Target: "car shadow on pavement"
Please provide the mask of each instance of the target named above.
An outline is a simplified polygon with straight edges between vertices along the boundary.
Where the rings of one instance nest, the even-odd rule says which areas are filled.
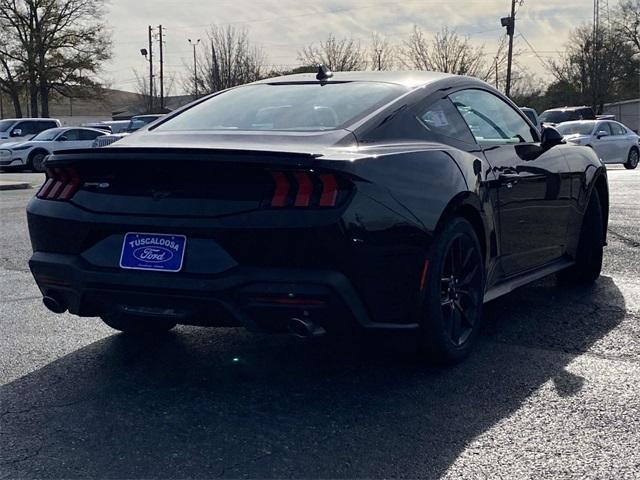
[[[602,277],[593,288],[560,288],[551,277],[488,304],[482,340],[468,361],[447,369],[426,367],[399,338],[304,341],[287,336],[252,335],[238,329],[210,330],[183,327],[164,337],[135,341],[118,334],[98,341],[2,387],[0,477],[61,478],[313,477],[437,477],[445,473],[469,442],[518,410],[524,401],[545,383],[552,381],[560,396],[572,395],[586,388],[582,379],[564,370],[570,360],[582,354],[621,322],[625,314],[624,298],[610,277]]]

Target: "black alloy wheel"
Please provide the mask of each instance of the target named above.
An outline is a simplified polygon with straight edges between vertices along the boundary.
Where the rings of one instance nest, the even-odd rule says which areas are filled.
[[[470,237],[461,233],[452,240],[444,263],[441,281],[441,298],[440,302],[445,323],[448,327],[449,338],[453,345],[458,346],[463,345],[472,333],[477,317],[478,304],[480,300],[478,293],[481,283],[481,262],[477,251]]]
[[[451,363],[461,360],[469,353],[478,333],[482,317],[485,275],[480,245],[476,234],[470,223],[465,219],[457,217],[450,221],[434,241],[431,251],[425,294],[424,314],[422,320],[422,333],[426,354],[438,363]]]

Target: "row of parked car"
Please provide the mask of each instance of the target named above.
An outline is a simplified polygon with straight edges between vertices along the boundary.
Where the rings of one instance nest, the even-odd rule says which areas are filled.
[[[87,124],[77,127],[62,127],[60,121],[55,119],[35,118],[12,119],[0,120],[0,168],[7,170],[14,170],[27,169],[34,171],[44,171],[43,163],[46,156],[58,150],[74,150],[106,146],[156,120],[161,115],[140,115],[124,121],[110,121]]]
[[[35,171],[44,171],[43,163],[46,156],[57,150],[71,150],[106,146],[158,119],[161,115],[139,115],[127,121],[115,121],[86,124],[80,127],[61,127],[59,120],[38,118],[0,120],[0,169],[29,169]],[[562,134],[567,142],[592,148],[606,164],[622,164],[628,169],[635,169],[639,162],[640,152],[640,136],[622,124],[607,116],[596,116],[591,106],[557,108],[546,110],[539,116],[533,108],[521,107],[524,114],[541,130],[546,126],[554,127]]]
[[[640,136],[621,123],[616,121],[614,117],[609,115],[596,115],[592,108],[587,106],[565,107],[545,110],[539,117],[534,109],[526,107],[520,108],[523,112],[540,130],[545,127],[554,127],[561,133],[567,142],[592,148],[605,164],[622,164],[628,169],[635,169],[639,162],[640,144]]]

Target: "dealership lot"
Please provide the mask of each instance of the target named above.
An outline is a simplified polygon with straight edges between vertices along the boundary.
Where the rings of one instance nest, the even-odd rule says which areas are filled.
[[[523,288],[488,305],[482,343],[465,363],[445,370],[425,367],[405,347],[404,337],[307,341],[287,336],[254,335],[238,329],[201,329],[182,326],[161,340],[133,341],[120,336],[97,320],[49,313],[43,306],[26,264],[30,251],[24,209],[34,190],[0,191],[0,323],[2,330],[0,349],[0,478],[115,477],[338,477],[563,478],[635,478],[640,467],[640,272],[640,169],[629,171],[617,166],[610,167],[611,213],[603,276],[592,289],[559,287],[552,277]],[[40,174],[1,174],[0,178],[40,183]]]

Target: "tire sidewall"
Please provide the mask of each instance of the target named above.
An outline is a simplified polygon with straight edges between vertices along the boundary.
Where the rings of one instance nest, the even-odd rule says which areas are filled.
[[[627,169],[634,169],[637,167],[639,160],[640,155],[640,151],[637,147],[632,147],[629,152],[628,156],[627,161],[624,165]],[[635,161],[632,161],[632,157],[635,152]]]
[[[33,171],[41,173],[44,172],[43,163],[44,159],[47,154],[40,151],[36,151],[30,155],[28,163],[28,168]],[[37,161],[40,156],[41,160]]]
[[[482,299],[484,295],[485,281],[485,271],[481,246],[474,229],[468,221],[461,217],[453,217],[435,238],[428,255],[429,264],[423,296],[420,320],[420,334],[422,338],[422,345],[427,355],[432,359],[440,363],[455,363],[468,355],[477,337],[480,328],[482,317]],[[452,343],[448,336],[440,302],[441,290],[441,279],[446,253],[454,240],[459,233],[471,237],[479,256],[482,278],[480,288],[479,311],[472,332],[466,341],[458,347]]]

